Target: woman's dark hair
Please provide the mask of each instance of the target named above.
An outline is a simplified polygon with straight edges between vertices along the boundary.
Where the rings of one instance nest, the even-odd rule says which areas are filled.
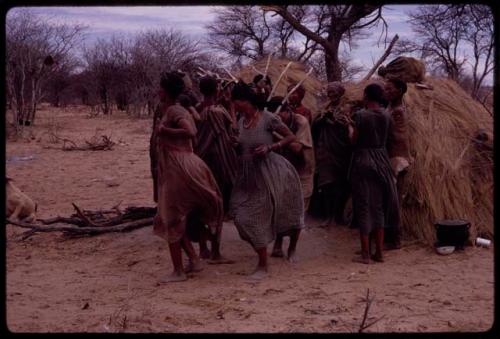
[[[180,94],[184,91],[185,85],[183,80],[181,76],[176,72],[168,72],[161,75],[160,85],[162,88],[168,95],[172,100],[176,100]]]
[[[190,106],[194,106],[194,105],[190,97],[186,94],[180,94],[177,99],[177,100],[181,106],[182,106],[185,108],[189,108]]]
[[[400,90],[402,95],[406,93],[407,89],[407,84],[403,81],[399,79],[389,79],[388,81],[392,83],[398,90]]]
[[[265,107],[265,103],[262,97],[258,96],[255,92],[251,87],[240,80],[235,85],[232,90],[231,95],[232,100],[241,100],[250,102],[253,106],[261,110]]]
[[[383,89],[380,85],[376,84],[371,84],[367,86],[366,86],[364,90],[364,95],[366,99],[366,100],[376,102],[385,107],[387,104],[387,102],[385,98],[385,93]]]
[[[218,85],[217,81],[214,77],[206,76],[202,78],[201,78],[199,82],[199,88],[201,93],[206,97],[211,96],[215,96],[217,92],[217,89]]]
[[[284,98],[285,97],[279,96],[274,96],[266,103],[266,107],[269,112],[274,113],[275,113],[278,108],[281,104]],[[281,111],[285,111],[288,110],[288,105],[289,104],[285,103],[281,106]]]
[[[255,76],[253,80],[253,83],[256,84],[264,78],[265,77],[261,74],[259,74]],[[267,74],[266,77],[265,82],[270,86],[272,86],[272,83],[270,78]]]

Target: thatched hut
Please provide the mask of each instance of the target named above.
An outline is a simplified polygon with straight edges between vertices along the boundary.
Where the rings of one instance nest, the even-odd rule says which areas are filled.
[[[410,153],[414,160],[405,180],[404,197],[401,202],[402,210],[402,222],[404,234],[431,244],[435,242],[434,222],[441,219],[465,219],[471,222],[471,239],[478,235],[491,238],[493,234],[493,163],[492,158],[493,130],[493,117],[480,103],[476,101],[455,82],[450,80],[427,77],[426,81],[434,90],[420,89],[414,84],[409,83],[407,93],[404,100],[408,116]],[[345,101],[354,101],[361,100],[364,87],[369,83],[380,81],[376,79],[369,82],[347,85]],[[478,142],[476,137],[482,131],[489,139]]]
[[[410,151],[414,161],[406,177],[402,203],[402,214],[403,236],[421,240],[431,245],[436,241],[434,223],[441,219],[465,219],[471,222],[471,240],[477,235],[489,238],[493,235],[493,167],[492,155],[493,135],[493,117],[481,104],[473,99],[456,83],[450,80],[427,77],[426,84],[432,86],[432,90],[418,88],[415,84],[409,83],[404,102],[408,115]],[[311,76],[304,83],[307,93],[303,104],[315,114],[320,110],[319,93],[325,84]],[[277,88],[277,95],[284,95],[287,87],[291,82],[301,80],[306,74],[306,68],[298,63],[293,63],[286,76]],[[378,78],[367,82],[346,84],[345,103],[361,100],[364,87],[369,83],[383,81]],[[268,73],[275,83],[288,61],[280,59],[271,61]],[[250,82],[257,73],[250,65],[241,70],[238,74],[245,81]],[[252,65],[257,69],[264,70],[266,63],[265,59]],[[480,133],[482,137],[476,138]]]

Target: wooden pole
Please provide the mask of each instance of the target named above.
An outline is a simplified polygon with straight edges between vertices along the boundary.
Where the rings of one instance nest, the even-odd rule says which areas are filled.
[[[393,47],[399,38],[400,37],[396,34],[392,40],[390,44],[382,56],[369,72],[363,79],[363,81],[368,81],[378,68],[385,60],[390,54]]]
[[[268,102],[272,97],[277,88],[278,85],[283,77],[284,76],[291,65],[292,63],[292,61],[290,61],[286,66],[282,73],[280,75],[277,81],[274,85],[267,99]]]

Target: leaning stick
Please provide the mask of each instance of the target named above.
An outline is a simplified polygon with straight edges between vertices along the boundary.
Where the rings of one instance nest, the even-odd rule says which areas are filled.
[[[268,102],[272,97],[277,88],[278,85],[285,74],[290,66],[291,66],[292,62],[290,61],[287,65],[283,71],[280,75],[277,81],[274,85],[267,99]]]
[[[303,79],[300,80],[286,95],[279,106],[278,107],[275,113],[276,114],[278,114],[280,111],[282,107],[288,100],[291,94],[300,87],[301,84],[309,77],[313,70],[312,66],[309,71],[306,74]]]
[[[400,37],[396,34],[392,40],[390,44],[383,55],[382,56],[372,68],[369,72],[364,78],[363,81],[365,81],[369,80],[372,75],[374,74],[377,69],[385,60],[390,54],[394,45],[399,38]]]
[[[237,84],[238,80],[226,67],[222,68],[227,72],[230,77],[231,77]]]
[[[274,53],[272,53],[268,55],[267,61],[264,73],[263,75],[265,79],[268,73],[268,70],[270,63],[271,58]]]
[[[253,66],[251,66],[253,70],[259,74],[264,75],[264,77],[265,77],[264,73],[258,70],[252,65]]]

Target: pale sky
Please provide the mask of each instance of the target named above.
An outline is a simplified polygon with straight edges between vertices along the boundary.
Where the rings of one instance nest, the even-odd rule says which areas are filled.
[[[85,44],[93,44],[98,38],[109,38],[115,34],[122,34],[133,35],[144,30],[162,28],[168,29],[173,28],[196,39],[203,39],[206,33],[204,26],[212,21],[215,16],[214,12],[219,6],[96,6],[90,7],[84,6],[55,7],[27,7],[34,13],[49,19],[67,23],[80,23],[87,26]],[[383,9],[383,14],[388,24],[388,42],[397,33],[401,39],[411,37],[412,33],[407,13],[417,7],[416,5],[385,5]],[[357,42],[359,46],[350,52],[353,62],[363,66],[368,69],[380,58],[387,46],[382,42],[377,45],[381,32],[381,28],[377,27],[368,38]],[[10,11],[15,11],[23,7],[18,7]]]

